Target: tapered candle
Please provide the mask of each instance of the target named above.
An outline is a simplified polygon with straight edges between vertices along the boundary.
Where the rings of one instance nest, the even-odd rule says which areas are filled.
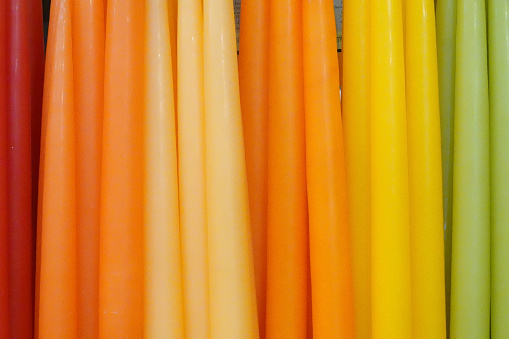
[[[267,262],[267,148],[268,139],[267,135],[269,80],[268,68],[269,46],[269,0],[244,0],[242,4],[240,37],[239,66],[240,95],[243,121],[243,127],[245,144],[251,227],[256,284],[260,337],[265,338],[265,330]]]
[[[45,60],[44,55],[43,15],[42,6],[42,2],[37,0],[29,0],[28,5],[29,39],[29,43],[31,71],[31,134],[32,180],[32,213],[33,225],[35,225],[37,216],[37,206],[39,165],[42,108],[44,73]],[[35,232],[33,232],[33,239],[35,239]],[[35,259],[34,255],[31,260]]]
[[[8,208],[7,165],[7,114],[7,79],[6,68],[7,64],[6,53],[7,48],[6,29],[6,17],[7,1],[3,0],[0,3],[1,12],[0,10],[0,337],[6,338],[10,337],[9,326],[9,253],[8,248],[9,244],[8,231]]]
[[[451,282],[451,308],[450,331],[451,337],[488,337],[490,332],[490,190],[488,73],[486,35],[485,2],[481,0],[469,1],[459,0],[457,10],[456,66],[454,136],[453,224]]]
[[[507,288],[509,284],[509,237],[509,211],[506,206],[509,201],[509,179],[507,175],[509,171],[509,155],[506,151],[509,147],[509,99],[507,91],[509,87],[509,46],[507,42],[509,37],[509,18],[503,14],[509,12],[509,5],[506,1],[490,0],[488,4],[488,14],[489,78],[490,112],[491,190],[491,337],[496,339],[509,337],[509,292]]]
[[[370,6],[368,0],[356,1],[348,0],[344,2],[343,23],[343,62],[344,66],[342,88],[342,109],[344,133],[348,203],[348,217],[351,233],[353,283],[354,289],[354,317],[356,338],[371,339],[371,253],[370,244],[371,240],[370,219]]]
[[[405,55],[409,172],[410,237],[412,272],[412,338],[446,338],[445,292],[444,273],[442,186],[439,102],[438,91],[438,79],[434,9],[433,0],[406,1],[406,32]]]
[[[305,0],[302,7],[303,25],[304,95],[305,100],[307,185],[309,210],[309,222],[313,331],[313,336],[317,338],[354,338],[353,286],[352,281],[350,238],[347,207],[346,176],[339,90],[339,72],[333,0]]]
[[[144,2],[136,0],[109,0],[105,49],[105,77],[101,192],[100,233],[99,319],[99,338],[140,338],[143,334],[143,170],[143,117],[144,21]]]
[[[400,0],[372,1],[371,12],[371,126],[371,234],[372,248],[371,252],[372,274],[372,338],[404,337],[408,338],[412,336],[411,307],[411,291],[408,181],[407,134],[405,100],[405,77],[403,41],[402,9]]]
[[[177,45],[177,37],[178,15],[178,0],[167,0],[167,9],[169,26],[170,36],[170,41],[172,53],[171,57],[172,61],[172,72],[173,76],[172,80],[173,82],[174,102],[175,106],[177,103],[177,88],[178,90],[177,81]],[[176,105],[174,110],[176,111]]]
[[[52,80],[51,92],[46,96],[45,107],[47,118],[45,126],[44,158],[41,170],[43,182],[41,195],[42,199],[41,222],[41,258],[39,319],[38,338],[75,338],[77,334],[77,323],[76,256],[76,200],[75,177],[75,134],[73,80],[72,27],[72,2],[68,0],[53,1],[51,8],[52,12],[51,26],[55,26],[56,33],[48,43],[48,48],[52,49],[54,56],[51,63],[47,64],[46,72]]]
[[[284,336],[288,338],[305,338],[307,333],[308,271],[308,217],[307,213],[304,109],[303,90],[302,2],[294,0],[270,1],[269,68],[268,168],[268,213],[267,236],[267,292],[266,335],[269,339]]]
[[[205,135],[203,53],[203,9],[201,0],[181,0],[178,5],[178,97],[178,152],[180,219],[182,266],[184,318],[184,332],[186,338],[206,338],[210,337],[209,316],[208,255],[207,246],[205,159]]]
[[[228,0],[204,0],[204,79],[206,154],[207,212],[209,276],[210,310],[210,335],[211,339],[236,338],[258,338],[258,330],[253,262],[252,258],[246,173],[238,81],[235,29],[232,3]]]
[[[9,201],[8,217],[9,221],[9,285],[10,317],[11,331],[21,338],[30,338],[33,334],[32,267],[32,232],[31,139],[31,116],[30,61],[28,7],[27,1],[13,0],[7,4],[7,68],[8,82],[7,105],[7,158]]]
[[[451,273],[452,218],[453,168],[453,144],[454,109],[456,53],[456,0],[436,0],[436,26],[438,69],[440,109],[442,153],[443,206],[444,216],[444,247],[445,269],[446,309],[447,317],[447,331],[449,328]]]
[[[104,47],[105,33],[103,0],[79,0],[74,2],[74,22],[73,39],[75,114],[76,126],[76,158],[77,240],[77,246],[78,334],[79,338],[94,338],[98,337],[99,273],[99,238],[101,159],[102,122],[104,86]]]
[[[179,217],[176,135],[171,58],[173,52],[171,48],[167,4],[167,0],[147,0],[145,15],[145,54],[146,66],[145,70],[144,151],[144,235],[145,242],[144,251],[144,338],[183,338],[182,300]]]

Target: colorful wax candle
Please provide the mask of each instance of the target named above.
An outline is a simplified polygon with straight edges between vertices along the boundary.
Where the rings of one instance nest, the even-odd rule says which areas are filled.
[[[208,256],[207,247],[206,196],[205,167],[205,140],[203,38],[203,8],[201,0],[180,0],[178,6],[178,88],[178,154],[180,221],[182,264],[184,320],[184,332],[186,338],[206,338],[210,337],[209,314]]]
[[[252,258],[247,184],[238,81],[235,29],[232,2],[228,0],[205,0],[203,4],[204,22],[204,81],[206,148],[206,178],[210,311],[210,335],[211,339],[236,338],[258,338],[258,332],[254,272]]]
[[[465,337],[489,337],[490,329],[490,205],[489,110],[485,2],[481,0],[469,1],[459,0],[457,7],[456,65],[454,134],[453,225],[454,229],[452,241],[451,292],[450,336],[454,338]]]
[[[44,102],[46,115],[43,135],[45,135],[43,165],[40,170],[43,180],[41,189],[42,207],[40,215],[41,219],[40,280],[40,297],[38,313],[38,338],[76,338],[77,334],[76,245],[76,200],[75,177],[75,136],[73,74],[72,16],[72,0],[58,0],[51,3],[52,19],[51,24],[55,33],[48,42],[48,46],[53,56],[46,65],[46,72],[51,80],[51,92],[46,96]]]
[[[33,226],[36,222],[37,212],[38,181],[39,173],[39,162],[40,148],[41,126],[44,74],[45,59],[44,52],[43,17],[42,2],[38,0],[29,0],[28,4],[29,39],[31,79],[31,134],[32,182],[32,214]]]
[[[0,10],[0,165],[0,204],[0,337],[8,338],[10,336],[9,327],[9,254],[8,246],[9,246],[8,230],[8,199],[7,176],[7,145],[7,102],[7,79],[6,68],[7,64],[6,55],[7,46],[6,31],[6,17],[7,1],[2,0],[0,3],[1,12]]]
[[[348,217],[351,237],[355,333],[357,338],[367,339],[371,337],[371,255],[370,244],[371,240],[370,219],[370,8],[369,1],[365,0],[354,1],[350,0],[345,0],[343,16],[343,43],[342,53],[343,57],[342,110],[344,134],[348,204]]]
[[[509,46],[507,42],[509,35],[509,19],[504,13],[509,12],[509,3],[505,1],[492,0],[488,2],[488,19],[489,75],[490,115],[491,199],[491,337],[496,339],[509,337],[509,273],[508,269],[509,265],[509,210],[507,206],[509,199],[509,155],[507,151],[509,147],[509,98],[508,94],[509,82]]]
[[[457,0],[436,0],[436,33],[438,65],[439,93],[441,129],[442,157],[442,172],[443,188],[444,242],[445,274],[446,305],[447,321],[447,328],[449,329],[451,274],[452,219],[453,183],[453,150],[454,144],[453,139],[454,127],[455,78],[456,56],[456,12]]]
[[[136,0],[109,0],[106,30],[105,55],[104,104],[100,222],[99,330],[99,338],[141,338],[143,334],[143,124],[144,28],[144,2]]]
[[[269,45],[269,107],[268,130],[268,213],[267,236],[267,271],[266,338],[277,338],[283,335],[289,338],[305,338],[307,333],[308,293],[308,215],[307,211],[304,109],[303,90],[302,2],[294,0],[270,1],[269,20],[270,24]]]
[[[409,339],[412,335],[411,306],[411,279],[408,175],[407,132],[405,92],[405,76],[403,38],[402,9],[401,0],[385,0],[371,2],[371,183],[371,213],[372,313],[372,338],[400,337]]]
[[[177,105],[177,88],[178,90],[177,81],[177,37],[178,15],[178,0],[167,0],[167,9],[169,26],[170,36],[170,41],[172,53],[172,76],[174,96],[174,104]]]
[[[406,76],[406,97],[408,140],[409,178],[410,234],[412,273],[412,338],[446,338],[445,294],[444,273],[442,184],[439,99],[434,7],[433,0],[406,1],[406,31],[405,54]]]
[[[33,330],[32,265],[32,191],[31,152],[31,100],[30,77],[30,55],[28,9],[28,1],[14,0],[8,2],[6,10],[7,18],[7,79],[8,83],[7,102],[7,161],[8,181],[9,255],[10,259],[9,270],[9,292],[11,333],[15,333],[22,338],[28,338],[32,336]]]
[[[240,36],[239,67],[240,94],[246,155],[246,161],[248,185],[251,228],[256,284],[259,326],[261,338],[265,337],[266,290],[267,272],[267,159],[268,132],[267,128],[268,114],[269,75],[268,71],[269,53],[269,0],[243,0],[242,4]]]
[[[341,112],[339,74],[333,0],[305,0],[302,7],[303,19],[303,41],[304,81],[307,181],[309,212],[309,229],[312,299],[313,336],[317,338],[354,338],[354,319],[352,273],[351,267],[350,232],[348,220],[345,164]]]
[[[78,333],[80,338],[96,338],[98,334],[99,271],[99,232],[101,181],[101,153],[104,82],[104,53],[105,31],[103,4],[103,0],[79,0],[74,2],[73,50],[74,70],[74,89],[76,132],[76,190],[77,208],[76,212],[77,222],[77,247]]]
[[[183,338],[181,264],[180,255],[179,208],[177,166],[177,155],[171,58],[173,53],[171,49],[167,4],[167,0],[147,0],[145,12],[145,54],[144,143],[144,311],[144,338]]]

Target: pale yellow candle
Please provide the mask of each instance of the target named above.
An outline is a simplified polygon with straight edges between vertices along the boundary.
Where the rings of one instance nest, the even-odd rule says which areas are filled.
[[[406,38],[405,49],[407,116],[408,135],[410,230],[412,274],[412,338],[445,338],[446,334],[444,253],[443,228],[441,153],[440,120],[438,92],[438,79],[434,9],[433,0],[415,0],[406,2]]]
[[[172,51],[170,46],[167,4],[167,0],[146,0],[145,61],[144,164],[144,235],[145,239],[144,286],[144,338],[183,338],[182,299],[180,249],[177,161],[171,57]]]
[[[184,329],[185,337],[191,339],[209,338],[209,309],[207,235],[206,213],[205,158],[205,126],[204,103],[203,64],[203,13],[201,0],[180,0],[178,6],[178,88],[178,155],[179,177],[180,215],[184,316]]]
[[[247,188],[239,92],[234,19],[231,0],[204,0],[204,66],[206,145],[207,214],[208,234],[209,274],[211,339],[258,338],[257,314],[255,297],[254,272],[252,260]]]

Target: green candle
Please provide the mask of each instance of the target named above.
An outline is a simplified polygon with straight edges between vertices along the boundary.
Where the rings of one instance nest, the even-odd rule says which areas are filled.
[[[490,119],[491,183],[491,277],[491,332],[492,338],[509,338],[509,270],[509,218],[509,210],[506,206],[509,202],[509,155],[509,93],[509,44],[507,40],[509,36],[509,19],[507,15],[509,4],[506,0],[488,0],[489,73],[490,91]]]
[[[439,78],[440,117],[441,123],[442,163],[443,198],[444,220],[444,238],[445,272],[446,305],[447,321],[447,328],[449,328],[450,303],[451,253],[452,223],[452,195],[453,191],[452,187],[453,161],[453,135],[455,80],[456,36],[456,0],[438,0],[436,3],[436,31]]]
[[[451,338],[488,338],[490,331],[490,242],[489,131],[488,75],[487,58],[485,0],[458,0],[457,15],[455,105],[454,133],[454,145],[453,220],[454,230],[452,243],[451,292]]]

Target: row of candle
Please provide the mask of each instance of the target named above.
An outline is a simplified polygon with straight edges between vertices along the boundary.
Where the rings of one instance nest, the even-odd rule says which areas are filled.
[[[49,338],[177,337],[200,338],[346,337],[366,338],[472,336],[503,338],[509,335],[508,213],[504,207],[507,192],[509,101],[504,92],[509,84],[508,5],[503,0],[438,0],[435,8],[433,0],[344,0],[342,54],[338,63],[333,0],[242,0],[238,64],[232,0],[52,0],[43,97],[42,86],[44,71],[40,1],[0,1],[0,15],[0,113],[0,203],[0,337],[32,337]],[[33,265],[33,236],[36,232],[36,259]]]

